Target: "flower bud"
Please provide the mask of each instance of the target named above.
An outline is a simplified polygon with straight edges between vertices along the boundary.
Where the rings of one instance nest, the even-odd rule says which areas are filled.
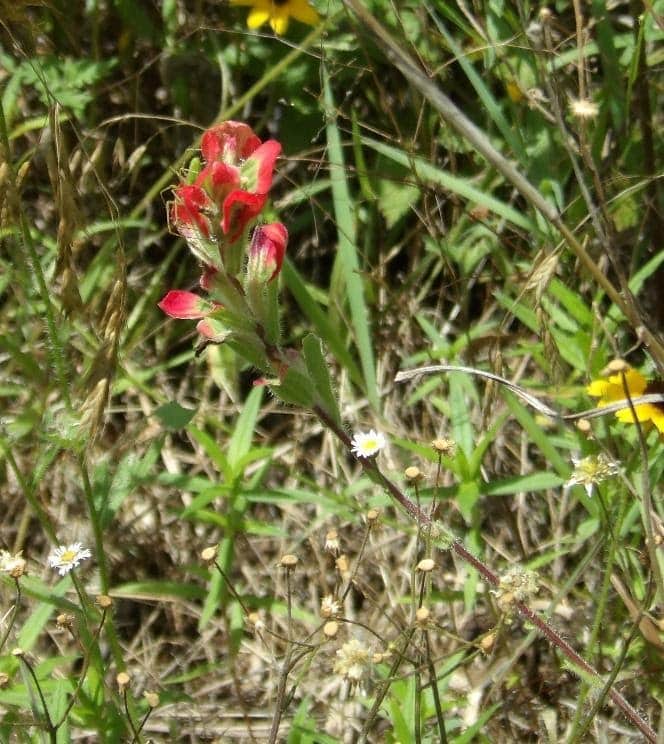
[[[288,239],[288,233],[284,225],[280,223],[271,223],[257,227],[254,231],[249,249],[247,268],[247,278],[248,282],[262,285],[270,282],[280,273]]]

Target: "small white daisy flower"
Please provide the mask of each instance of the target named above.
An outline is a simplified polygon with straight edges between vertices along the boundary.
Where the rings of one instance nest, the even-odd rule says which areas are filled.
[[[359,432],[354,435],[351,442],[352,446],[352,452],[358,457],[365,458],[372,457],[387,445],[385,435],[372,429],[366,433]]]
[[[60,546],[52,550],[48,560],[50,566],[58,570],[61,576],[63,576],[76,567],[84,560],[90,558],[92,554],[89,549],[83,547],[81,543],[73,543],[66,546]]]
[[[594,487],[603,481],[619,473],[620,469],[619,465],[611,460],[602,453],[595,455],[590,455],[581,459],[572,457],[574,468],[571,478],[564,485],[568,488],[574,485],[583,485],[589,498],[592,497]]]

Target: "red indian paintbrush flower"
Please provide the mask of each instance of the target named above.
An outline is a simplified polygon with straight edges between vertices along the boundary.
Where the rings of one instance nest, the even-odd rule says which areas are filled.
[[[271,184],[274,165],[282,147],[275,139],[261,142],[248,125],[239,122],[227,121],[205,132],[202,139],[201,152],[206,164],[197,177],[193,185],[182,185],[175,189],[175,198],[170,210],[170,219],[176,230],[184,237],[194,254],[205,264],[220,270],[223,266],[223,247],[234,243],[241,238],[251,221],[255,219],[264,207]]]

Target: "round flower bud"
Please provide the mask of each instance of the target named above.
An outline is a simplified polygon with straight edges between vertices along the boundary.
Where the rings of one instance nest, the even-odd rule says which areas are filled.
[[[144,697],[147,703],[150,708],[155,708],[159,706],[160,700],[159,695],[156,693],[151,691],[147,691],[144,693]]]
[[[581,433],[585,435],[589,434],[592,430],[591,422],[585,418],[580,418],[576,423],[576,427]]]
[[[96,604],[101,608],[105,610],[111,607],[113,603],[113,601],[111,597],[107,595],[100,595],[96,597]]]
[[[286,554],[281,557],[279,564],[282,567],[290,570],[294,569],[298,562],[297,556],[290,554]]]
[[[631,367],[622,359],[618,358],[610,361],[607,365],[605,369],[606,373],[610,375],[628,371]]]
[[[335,621],[329,621],[324,625],[323,630],[324,635],[328,638],[333,638],[337,635],[339,628],[339,624]]]
[[[379,518],[380,514],[379,510],[372,508],[367,512],[366,517],[368,523],[371,524],[376,522]]]
[[[424,476],[420,470],[417,466],[409,466],[404,472],[405,478],[411,481],[417,481],[419,480]]]
[[[415,614],[415,620],[418,625],[425,625],[430,617],[430,612],[428,608],[424,607],[419,607]]]
[[[131,680],[130,676],[126,672],[122,671],[116,675],[116,684],[117,682],[119,692],[123,693],[129,684]]]
[[[448,456],[452,456],[454,453],[456,448],[456,444],[453,439],[445,438],[436,438],[431,444],[432,448],[441,455]]]
[[[427,558],[420,561],[417,565],[417,570],[423,572],[431,572],[435,567],[435,563],[431,558]]]
[[[216,558],[218,546],[210,546],[205,548],[201,553],[201,558],[204,562],[209,563],[214,562]]]

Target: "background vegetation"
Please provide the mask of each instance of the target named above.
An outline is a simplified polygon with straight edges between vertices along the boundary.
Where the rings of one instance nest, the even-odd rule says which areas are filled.
[[[552,223],[440,115],[431,97],[403,77],[384,43],[337,0],[313,2],[325,21],[314,29],[292,21],[285,36],[245,28],[247,9],[210,1],[0,2],[0,171],[1,547],[28,560],[26,576],[1,576],[0,741],[267,741],[277,707],[284,709],[279,740],[295,743],[485,741],[627,741],[641,735],[607,700],[608,685],[619,689],[656,731],[663,728],[662,474],[664,461],[660,432],[600,417],[586,430],[543,416],[503,388],[458,371],[395,382],[397,371],[433,362],[496,372],[536,394],[562,414],[591,407],[585,388],[617,356],[652,378],[661,372],[664,207],[661,194],[664,2],[503,2],[365,1],[396,42],[555,209],[599,273],[593,273]],[[200,271],[182,240],[168,231],[165,205],[205,126],[232,117],[283,143],[268,217],[286,223],[291,236],[282,277],[283,330],[293,346],[311,331],[321,338],[347,431],[380,430],[390,443],[378,458],[384,471],[427,510],[435,497],[437,518],[498,575],[516,566],[538,572],[538,591],[527,600],[600,674],[607,687],[582,674],[455,553],[432,546],[318,419],[251,386],[256,373],[223,344],[196,354],[193,323],[167,320],[155,305],[171,287],[195,287]],[[568,485],[573,458],[600,453],[620,464],[620,473],[593,490]],[[46,564],[52,546],[79,540],[94,556],[62,579]],[[368,653],[359,684],[351,685],[336,653],[354,638]],[[337,633],[325,636],[320,602],[329,594],[340,602]],[[415,567],[426,554],[435,560],[427,579]],[[429,444],[438,437],[456,444],[442,455]],[[401,473],[415,464],[423,476],[416,486]],[[216,567],[200,557],[204,548],[216,545]],[[605,276],[627,306],[619,307],[600,277]],[[93,604],[98,593],[112,596],[111,610]],[[300,559],[292,572],[279,562],[288,553]]]

